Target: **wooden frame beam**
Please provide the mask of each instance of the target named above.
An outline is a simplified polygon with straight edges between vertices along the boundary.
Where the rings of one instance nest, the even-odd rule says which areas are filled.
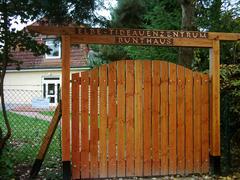
[[[62,110],[63,108],[62,117],[62,158],[63,162],[69,162],[70,167],[70,45],[78,43],[81,44],[104,44],[127,45],[145,45],[158,46],[181,47],[193,47],[210,48],[210,73],[209,75],[212,82],[211,87],[210,119],[211,119],[210,145],[211,149],[209,153],[213,156],[220,156],[220,40],[231,41],[236,41],[240,40],[240,33],[205,32],[175,31],[157,30],[123,29],[110,29],[90,28],[86,28],[74,26],[70,27],[58,26],[28,26],[27,29],[31,32],[42,33],[40,34],[62,36]]]
[[[210,130],[211,134],[210,135],[210,154],[213,156],[220,156],[220,106],[220,44],[219,40],[213,40],[213,46],[210,50],[210,71],[209,75],[211,80],[211,84],[210,109],[210,121],[211,119]]]
[[[230,33],[214,32],[209,32],[208,35],[208,39],[213,40],[217,40],[232,41],[236,41],[240,40],[240,33]]]
[[[70,40],[70,36],[66,35],[62,35],[62,50],[63,48],[62,55],[62,151],[63,171],[63,179],[70,179],[71,175],[71,171],[70,146],[70,49],[71,45]]]
[[[79,34],[79,29],[84,29],[97,30],[97,28],[84,28],[80,26],[71,26],[73,27],[65,26],[28,26],[27,29],[28,31],[42,34],[49,35],[59,35],[57,36],[65,35],[69,35],[75,38],[77,37],[81,38],[82,36],[83,35]],[[231,33],[213,32],[206,32],[208,35],[207,39],[212,40],[216,39],[220,40],[231,41],[235,41],[240,40],[240,33]],[[126,31],[129,29],[117,29],[119,31],[121,30]],[[197,38],[187,38],[191,40]],[[179,43],[178,45],[179,46],[184,46]],[[144,30],[147,31],[155,31],[153,30]],[[166,32],[174,32],[172,31],[163,31]],[[186,31],[178,31],[181,32],[188,32]],[[109,29],[111,30],[117,30],[114,29]],[[103,36],[101,35],[96,35],[99,36]],[[100,30],[104,30],[106,29],[102,29]],[[111,42],[108,43],[112,44]],[[199,32],[194,32],[197,33]]]
[[[104,36],[82,35],[80,36],[76,35],[72,35],[71,38],[71,43],[74,44],[101,44],[112,45],[116,45],[115,37],[109,36]],[[208,48],[212,47],[212,40],[204,39],[199,40],[197,39],[178,38],[174,38],[176,39],[173,39],[173,43],[172,45],[168,45],[170,47],[195,47]],[[167,46],[155,43],[157,44],[138,44],[130,43],[127,45],[142,45],[161,46]],[[119,42],[119,44],[117,43],[119,46],[120,44]],[[124,44],[123,42],[122,44]]]

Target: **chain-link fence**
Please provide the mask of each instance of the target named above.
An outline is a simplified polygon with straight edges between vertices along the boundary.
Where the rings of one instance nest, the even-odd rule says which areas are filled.
[[[43,138],[47,131],[50,122],[53,116],[56,106],[42,107],[36,107],[34,103],[37,99],[41,99],[43,92],[35,90],[24,90],[4,89],[5,98],[5,102],[7,111],[8,118],[11,126],[12,131],[12,135],[6,146],[5,150],[2,154],[2,161],[4,161],[6,169],[4,170],[0,170],[0,180],[11,176],[18,177],[21,179],[28,179],[30,171],[39,149]],[[61,128],[59,123],[48,151],[39,174],[41,178],[42,177],[49,179],[57,179],[61,178]],[[3,136],[6,132],[6,128],[3,117],[2,110],[0,108],[0,125],[3,131]],[[6,172],[10,170],[9,169],[13,170],[10,172]]]

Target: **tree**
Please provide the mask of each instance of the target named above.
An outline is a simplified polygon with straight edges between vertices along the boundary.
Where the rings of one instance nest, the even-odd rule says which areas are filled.
[[[179,30],[181,26],[181,10],[180,6],[177,2],[176,0],[174,1],[158,1],[156,0],[149,3],[145,0],[146,9],[145,12],[143,22],[144,20],[143,28],[150,29],[175,30]],[[177,57],[178,49],[176,48],[164,47],[142,46],[138,47],[131,46],[127,48],[129,53],[129,56],[134,59],[161,59],[168,60],[173,62],[177,62]]]
[[[142,0],[118,0],[118,4],[117,8],[115,8],[112,14],[112,18],[111,25],[113,27],[124,28],[122,27],[133,28],[141,28],[143,23],[143,17],[145,10],[145,2]]]
[[[182,11],[182,18],[181,16],[182,21],[181,26],[181,30],[190,31],[191,31],[196,29],[193,24],[194,14],[194,1],[192,0],[178,0],[179,4],[180,3]],[[191,67],[194,56],[194,52],[193,48],[179,48],[179,55],[178,60],[179,64],[181,64],[187,67]]]
[[[33,5],[32,2],[24,1],[18,1],[14,0],[12,1],[3,1],[0,5],[0,15],[1,19],[0,24],[0,51],[1,49],[0,56],[0,65],[1,63],[0,72],[0,91],[2,110],[3,115],[7,131],[6,135],[3,135],[2,131],[2,127],[0,127],[0,150],[2,150],[6,142],[11,136],[11,129],[9,121],[7,117],[6,109],[5,105],[4,92],[3,85],[4,87],[4,80],[6,73],[7,66],[15,64],[18,69],[21,62],[14,59],[12,59],[11,52],[15,50],[18,46],[22,49],[29,50],[33,52],[37,55],[45,53],[49,49],[45,45],[37,44],[37,42],[31,37],[29,33],[22,31],[17,31],[10,26],[15,22],[15,17],[20,17],[21,22],[24,22],[37,16],[38,12],[37,10],[28,10]]]
[[[179,4],[175,1],[169,1],[163,0],[165,1],[154,0],[150,1],[144,0],[139,0],[134,3],[130,1],[119,1],[118,5],[113,11],[113,27],[143,28],[146,29],[162,29],[164,30],[171,29],[175,30],[180,29],[181,21],[180,22],[181,9]],[[123,49],[125,53],[123,53],[123,57],[127,55],[131,59],[167,59],[171,61],[176,62],[177,58],[177,48],[156,47],[144,46],[124,46],[121,50]],[[126,7],[131,7],[134,6],[134,11]],[[123,17],[133,17],[128,19]]]
[[[78,25],[95,26],[95,25],[106,26],[108,22],[105,17],[101,16],[100,16],[95,13],[97,10],[104,9],[104,0],[89,0],[85,1],[79,0],[43,0],[45,1],[38,0],[40,5],[37,7],[43,10],[41,15],[43,16],[54,24],[63,24],[68,25],[69,23],[73,23]]]
[[[50,0],[52,1],[44,0],[45,1],[39,0],[2,0],[0,3],[0,91],[2,110],[3,115],[5,124],[7,129],[7,133],[3,135],[2,127],[0,127],[0,151],[2,150],[7,141],[11,135],[11,129],[9,121],[7,116],[4,97],[4,80],[6,72],[8,66],[13,65],[19,69],[21,62],[11,56],[11,52],[18,48],[22,50],[31,51],[36,55],[40,55],[50,51],[44,44],[38,44],[35,40],[35,35],[28,32],[24,30],[22,31],[18,31],[10,27],[14,24],[18,24],[16,18],[20,18],[20,23],[24,23],[30,20],[32,21],[46,17],[50,23],[57,24],[65,24],[70,23],[81,24],[79,23],[87,24],[91,24],[102,23],[104,19],[95,15],[94,10],[99,7],[97,6],[102,4],[103,0],[91,0],[87,1],[71,0]]]
[[[197,29],[201,29],[206,31],[227,32],[239,32],[240,28],[240,2],[236,2],[236,4],[232,5],[226,0],[198,0],[195,5],[195,24]],[[240,60],[239,53],[239,42],[221,42],[221,55],[220,59],[222,64],[235,64],[240,63],[239,58]],[[195,53],[195,57],[194,68],[201,70],[208,69],[209,59],[209,54],[208,50],[204,49],[198,49]]]

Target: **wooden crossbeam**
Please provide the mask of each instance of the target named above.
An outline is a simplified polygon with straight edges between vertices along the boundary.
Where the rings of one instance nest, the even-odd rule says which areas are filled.
[[[174,38],[176,42],[177,43],[172,46],[189,46],[188,44],[188,40],[194,40],[199,41],[200,46],[199,44],[198,46],[194,42],[193,46],[201,47],[209,47],[209,44],[202,44],[202,39],[197,36],[197,33],[207,33],[208,35],[209,36],[205,39],[212,40],[216,40],[235,41],[240,40],[240,33],[234,33],[212,32],[202,32],[182,31],[174,31],[168,30],[170,31],[162,30],[148,30],[130,29],[112,29],[90,28],[84,28],[77,26],[68,27],[64,26],[28,26],[27,28],[30,32],[34,32],[47,35],[59,35],[57,36],[66,35],[70,35],[73,43],[96,43],[111,44],[115,44],[117,43],[113,41],[115,36],[121,35],[121,37],[124,33],[127,37],[132,36],[130,32],[136,31],[136,32],[140,31],[144,31],[145,33],[144,37],[146,36],[150,37],[150,33],[151,34],[158,31],[166,33],[168,35],[173,32],[177,33],[178,32],[182,35],[182,34],[186,34],[182,37],[187,39],[183,39],[183,41],[177,40],[179,38]],[[116,32],[123,32],[122,35],[119,33],[118,34],[112,33],[114,30],[118,31]],[[194,37],[190,36],[192,33],[196,33]],[[89,32],[88,34],[84,33],[84,34],[81,32]],[[107,31],[111,33],[103,33]],[[100,34],[96,32],[104,32]],[[187,42],[183,44],[182,42]],[[167,36],[168,38],[171,36]],[[86,41],[89,40],[90,42]]]

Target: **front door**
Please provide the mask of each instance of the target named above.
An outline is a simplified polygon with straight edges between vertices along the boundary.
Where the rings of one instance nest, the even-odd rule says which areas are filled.
[[[45,98],[49,99],[50,106],[56,106],[59,101],[60,93],[60,78],[58,77],[44,77],[43,80],[43,98]]]

